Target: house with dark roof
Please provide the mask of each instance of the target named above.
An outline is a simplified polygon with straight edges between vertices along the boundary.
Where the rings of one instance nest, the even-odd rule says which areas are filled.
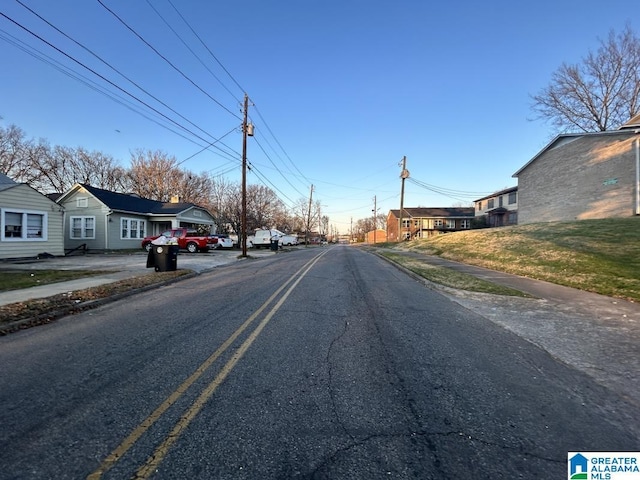
[[[63,229],[63,208],[25,183],[18,183],[0,172],[0,259],[27,258],[34,258],[43,254],[57,256],[64,256]]]
[[[518,178],[518,224],[544,222],[640,216],[640,113],[615,131],[588,133],[562,134],[556,137],[512,176]]]
[[[518,186],[495,192],[474,201],[476,219],[484,218],[486,226],[491,227],[496,227],[514,225],[518,224]]]
[[[82,247],[94,250],[109,250],[141,248],[141,241],[145,236],[158,235],[164,231],[172,228],[183,227],[198,229],[206,233],[215,232],[214,218],[208,210],[192,203],[179,202],[176,197],[169,202],[162,202],[143,198],[133,194],[118,193],[78,183],[56,200],[64,209],[64,244],[66,251]]]
[[[416,208],[403,208],[402,219],[402,225],[399,232],[400,210],[390,210],[387,217],[387,238],[389,242],[418,238],[425,238],[444,233],[470,229],[472,220],[474,219],[475,211],[474,207],[457,207],[425,208],[420,207]]]

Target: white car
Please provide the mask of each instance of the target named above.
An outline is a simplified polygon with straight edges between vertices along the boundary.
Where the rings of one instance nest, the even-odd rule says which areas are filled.
[[[232,240],[228,237],[226,236],[216,235],[212,235],[211,238],[214,239],[213,247],[214,249],[229,248],[233,248],[234,245]]]

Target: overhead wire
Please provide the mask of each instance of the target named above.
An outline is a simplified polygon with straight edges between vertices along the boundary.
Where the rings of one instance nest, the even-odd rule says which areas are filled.
[[[168,2],[189,29],[212,57],[241,91],[245,91],[239,83],[206,44],[193,28],[187,20],[170,0]],[[303,195],[289,180],[275,163],[271,157],[257,139],[253,139],[275,169],[283,178],[298,194]],[[290,158],[254,104],[255,109],[267,129],[292,164],[302,177],[306,178]],[[194,52],[154,7],[147,1],[147,2],[168,27],[181,41],[196,58],[202,63],[201,59]],[[291,202],[291,199],[274,185],[263,173],[258,171],[255,165],[251,165],[260,177],[278,191]],[[126,26],[144,42],[164,59],[160,54],[129,26],[103,4],[101,0],[97,0],[101,5],[113,14]],[[218,82],[233,96],[233,94],[210,69],[207,69]],[[276,151],[269,144],[273,151]],[[265,136],[265,142],[268,142]],[[170,65],[172,64],[165,59]]]
[[[78,65],[85,69],[164,120],[201,141],[206,145],[201,150],[179,162],[181,164],[201,153],[206,149],[218,143],[225,144],[219,141],[231,132],[212,142],[204,138],[160,111],[134,94],[126,90],[95,70],[15,20],[0,12],[2,16],[37,39]],[[21,5],[71,41],[88,52],[150,97],[192,125],[203,133],[215,139],[215,137],[199,127],[177,112],[129,78],[116,68],[101,58],[95,53],[60,30],[21,2],[17,0]],[[241,118],[227,108],[201,88],[157,50],[112,10],[104,4],[101,0],[97,0],[100,5],[118,20],[169,65],[186,79],[195,87],[237,119]],[[142,116],[188,140],[192,140],[135,109],[129,100],[118,98],[116,93],[107,90],[90,80],[84,81],[80,79],[82,75],[65,66],[66,74],[83,83],[91,82],[96,86],[89,87],[95,89],[99,88],[100,93],[136,112]],[[292,173],[293,178],[303,178],[307,183],[312,183],[296,165],[281,144],[256,106],[255,110],[266,129],[300,177]],[[171,1],[168,0],[172,7],[220,66],[240,90],[245,91],[239,83],[206,45]],[[251,170],[262,183],[273,188],[277,191],[292,204],[295,203],[283,192],[263,173],[255,165],[251,165]],[[276,170],[299,195],[304,196],[288,179],[264,148],[260,141],[256,140],[257,145]],[[262,137],[264,141],[281,161],[283,159],[266,137]],[[153,6],[149,4],[171,30],[180,38],[175,31]],[[235,98],[232,92],[208,69],[224,88]],[[237,162],[237,158],[224,150],[219,150]],[[227,173],[238,167],[235,166],[219,174]],[[225,145],[230,151],[239,156],[238,152]],[[186,42],[180,39],[187,48]],[[27,52],[36,57],[32,52]],[[129,107],[123,103],[129,103]]]
[[[295,203],[263,174],[258,170],[255,166],[251,165],[250,172],[256,175],[261,182],[266,186],[269,187],[269,185],[276,191],[278,192],[290,202],[288,208],[292,208]]]
[[[140,103],[160,116],[204,142],[206,143],[209,141],[180,124],[144,101],[108,79],[104,76],[54,45],[34,32],[8,16],[2,12],[0,12],[0,16],[4,17],[12,23],[28,33],[55,50],[70,60],[84,68],[112,86]]]
[[[86,46],[73,38],[26,5],[20,0],[14,0],[20,5],[60,34],[90,54],[95,58],[125,79],[150,97],[187,122],[202,132],[215,140],[208,145],[213,146],[228,155],[230,154],[214,144],[220,140],[204,130],[148,91],[140,85]],[[240,155],[237,151],[233,153]]]
[[[233,112],[203,89],[180,69],[154,47],[116,13],[104,4],[102,0],[96,0],[102,7],[110,13],[132,33],[146,45],[191,84],[223,109],[236,118],[242,121],[242,118],[237,114]]]
[[[483,196],[488,195],[492,192],[474,192],[449,189],[432,185],[426,183],[411,177],[406,180],[420,187],[438,194],[452,198],[461,201],[465,201],[469,199],[474,199],[479,197],[477,196]],[[459,197],[465,197],[465,200]]]
[[[269,126],[256,105],[254,105],[255,110],[259,117],[262,121],[266,128],[285,155],[285,156],[293,166],[298,173],[307,181],[307,185],[308,184],[314,183],[308,179],[298,168],[296,164],[290,157],[282,145]]]
[[[242,92],[246,92],[246,91],[231,74],[215,55],[209,48],[201,38],[195,31],[184,17],[178,10],[172,2],[171,0],[167,0],[176,12],[181,18],[194,35],[208,52],[212,57],[231,79]]]
[[[149,0],[145,0],[149,6],[165,24],[200,63],[212,76],[238,103],[242,101],[237,97],[231,91],[213,71],[209,67],[188,44],[153,5]],[[170,1],[169,2],[179,16],[196,37],[203,43],[201,39],[182,15]],[[225,68],[221,65],[227,74],[228,74]]]
[[[177,163],[177,167],[178,166],[194,157],[198,155],[212,146],[216,146],[214,144],[218,142],[228,135],[236,130],[235,126],[234,128],[217,139],[207,145],[197,152]]]

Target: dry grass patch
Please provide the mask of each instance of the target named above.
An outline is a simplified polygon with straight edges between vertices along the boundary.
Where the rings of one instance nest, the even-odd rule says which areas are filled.
[[[49,322],[61,316],[90,308],[92,302],[98,301],[174,280],[182,276],[192,273],[190,270],[180,269],[175,271],[165,272],[156,272],[86,289],[73,291],[41,299],[37,299],[0,306],[0,335],[5,334],[18,329]],[[8,327],[9,325],[21,321],[28,321],[20,326]]]
[[[443,267],[430,264],[425,261],[386,251],[381,251],[381,255],[398,264],[431,282],[453,288],[476,292],[512,296],[529,297],[529,295],[514,289],[495,284],[491,282],[467,274]]]
[[[506,272],[634,301],[640,301],[640,217],[630,218],[559,222],[457,232],[405,243],[396,247],[418,251],[469,264]]]

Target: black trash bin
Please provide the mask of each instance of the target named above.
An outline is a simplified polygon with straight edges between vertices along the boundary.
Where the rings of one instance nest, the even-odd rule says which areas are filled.
[[[147,267],[154,267],[156,271],[175,271],[177,268],[177,258],[179,250],[179,245],[153,245],[148,255],[147,262]]]
[[[270,242],[270,249],[273,251],[277,251],[278,249],[279,243],[278,239],[271,239]]]

